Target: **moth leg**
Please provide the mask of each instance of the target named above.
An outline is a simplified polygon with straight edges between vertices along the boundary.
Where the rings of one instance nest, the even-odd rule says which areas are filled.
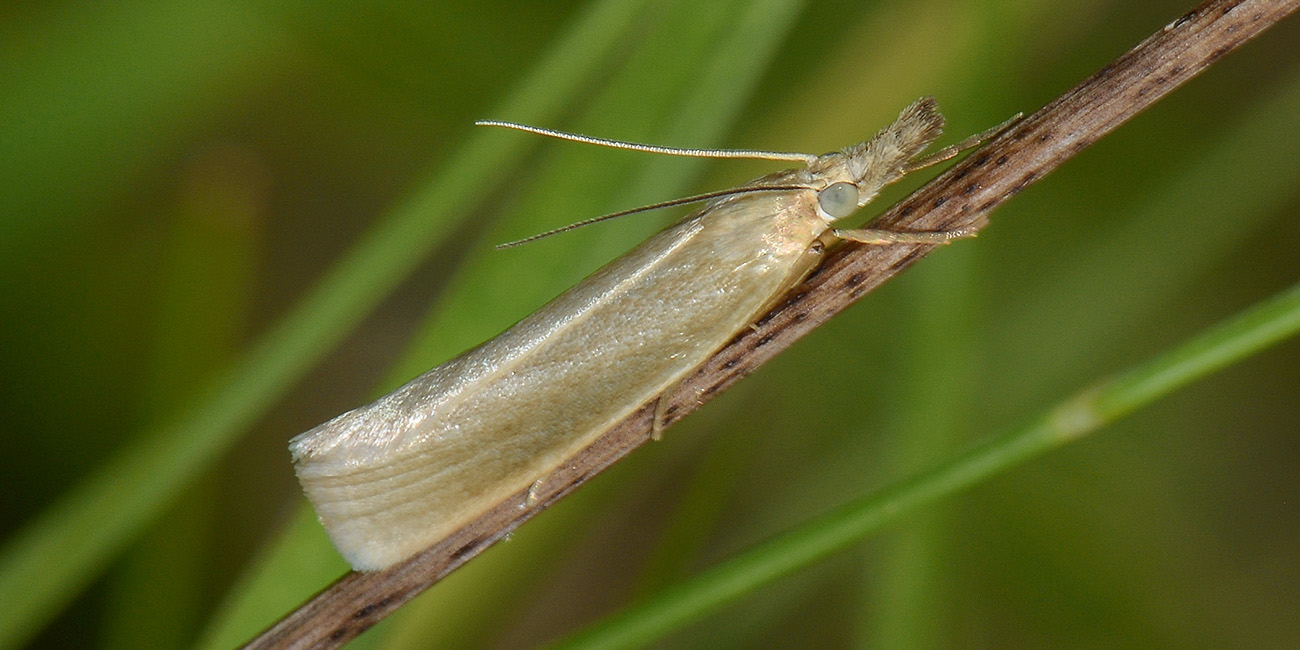
[[[654,442],[662,439],[666,416],[669,406],[669,399],[676,391],[682,382],[679,380],[671,385],[662,392],[656,400],[652,423],[651,438]]]
[[[656,399],[656,404],[652,421],[651,440],[656,441],[662,440],[663,434],[664,422],[668,406],[668,402],[667,398],[668,392],[665,392]]]
[[[906,173],[919,170],[948,160],[956,156],[963,151],[976,147],[1011,128],[1023,119],[1023,113],[1017,113],[1009,119],[994,127],[968,137],[957,143],[947,146],[921,158],[909,162],[904,168]]]
[[[934,231],[904,232],[876,229],[834,229],[834,234],[839,238],[860,243],[877,245],[896,244],[946,244],[956,239],[971,238],[977,235],[977,229],[972,227],[947,231]]]
[[[523,506],[525,508],[530,508],[536,505],[539,499],[540,490],[543,486],[544,479],[539,479],[529,486]]]

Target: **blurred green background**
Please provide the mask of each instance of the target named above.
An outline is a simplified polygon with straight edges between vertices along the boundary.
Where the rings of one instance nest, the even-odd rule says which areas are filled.
[[[507,119],[650,143],[824,152],[867,138],[915,97],[932,93],[949,119],[947,142],[1039,107],[1192,7],[1189,0],[758,2],[362,2],[19,2],[0,8],[0,400],[0,540],[0,647],[221,648],[243,641],[344,571],[299,496],[285,446],[289,437],[377,395],[495,333],[681,213],[643,215],[500,252],[490,246],[605,212],[737,183],[775,168],[761,163],[663,159],[472,128],[473,119]],[[524,648],[552,640],[816,514],[926,467],[1293,284],[1300,265],[1300,20],[1280,24],[997,211],[983,235],[938,252],[610,471],[356,641],[374,648]],[[661,647],[976,648],[1286,648],[1300,646],[1300,345],[1291,340],[1161,401],[1099,434],[1023,466],[672,635]],[[882,197],[882,210],[921,178]]]

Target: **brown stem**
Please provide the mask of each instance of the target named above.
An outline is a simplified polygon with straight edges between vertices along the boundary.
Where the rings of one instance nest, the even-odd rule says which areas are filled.
[[[1300,0],[1211,0],[1173,22],[1042,109],[1034,113],[885,213],[873,223],[873,228],[925,231],[983,228],[989,212],[1228,53],[1300,7]],[[522,491],[412,559],[381,572],[347,574],[250,642],[246,648],[335,648],[357,635],[648,439],[656,406],[651,403],[621,422],[534,487],[535,507],[518,508],[528,495]],[[670,395],[664,424],[675,422],[882,283],[927,254],[933,245],[845,246],[831,253],[822,267],[752,330],[746,330]]]

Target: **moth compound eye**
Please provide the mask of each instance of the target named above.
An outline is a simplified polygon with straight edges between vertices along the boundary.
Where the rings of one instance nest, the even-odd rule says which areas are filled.
[[[857,209],[859,196],[857,188],[854,184],[846,182],[838,182],[832,184],[819,192],[818,200],[820,208],[827,214],[837,219],[849,216]]]

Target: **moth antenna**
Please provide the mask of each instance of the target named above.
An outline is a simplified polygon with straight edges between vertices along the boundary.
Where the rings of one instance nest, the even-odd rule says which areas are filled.
[[[802,162],[806,164],[814,161],[819,157],[811,154],[789,152],[780,152],[757,150],[705,149],[679,148],[645,144],[600,138],[511,122],[492,120],[479,120],[474,125],[507,128],[559,139],[620,149],[687,157],[775,160]]]
[[[601,222],[624,216],[658,209],[690,204],[729,196],[749,193],[771,191],[788,191],[806,189],[813,189],[805,186],[754,186],[726,189],[657,203],[607,214],[574,223],[517,240],[496,245],[495,249],[506,249],[532,242],[544,238]]]

